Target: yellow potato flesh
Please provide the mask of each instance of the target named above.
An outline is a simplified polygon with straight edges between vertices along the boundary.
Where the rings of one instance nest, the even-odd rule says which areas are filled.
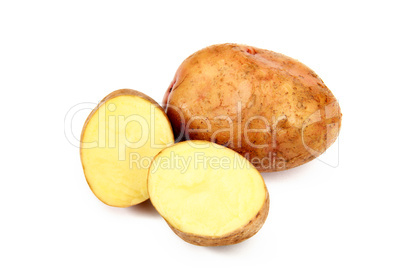
[[[148,183],[148,188],[151,201],[157,210],[171,226],[183,232],[204,236],[219,237],[239,229],[255,217],[262,207],[266,199],[266,190],[264,181],[258,171],[245,159],[234,151],[218,145],[207,142],[193,141],[179,143],[162,151],[154,160],[149,170]]]
[[[162,110],[158,109],[156,105],[138,96],[124,95],[108,100],[100,106],[87,123],[82,135],[81,158],[86,178],[90,187],[96,196],[103,202],[109,205],[119,207],[126,207],[137,204],[149,198],[146,185],[148,168],[152,159],[160,150],[173,143],[174,139],[169,122]],[[144,159],[140,163],[138,159]]]

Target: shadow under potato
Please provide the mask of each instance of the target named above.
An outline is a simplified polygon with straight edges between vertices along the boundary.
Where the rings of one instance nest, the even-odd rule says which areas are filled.
[[[161,217],[154,207],[153,206],[149,199],[139,204],[126,208],[127,209],[134,213],[138,215],[153,217]]]

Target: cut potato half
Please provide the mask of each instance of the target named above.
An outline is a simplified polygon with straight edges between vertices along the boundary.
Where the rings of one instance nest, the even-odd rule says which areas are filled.
[[[238,243],[254,235],[261,228],[267,217],[269,208],[269,196],[263,179],[255,167],[246,159],[231,149],[206,141],[184,141],[176,144],[161,151],[154,159],[149,169],[148,182],[148,189],[151,202],[175,233],[185,241],[196,245],[207,246],[218,246]]]
[[[81,137],[81,146],[80,151],[82,164],[87,182],[95,195],[103,202],[108,205],[118,207],[128,207],[144,201],[149,198],[147,188],[147,175],[149,166],[154,156],[164,148],[174,143],[174,138],[170,122],[162,109],[154,100],[140,92],[129,89],[122,89],[113,92],[104,98],[88,117],[84,125]]]

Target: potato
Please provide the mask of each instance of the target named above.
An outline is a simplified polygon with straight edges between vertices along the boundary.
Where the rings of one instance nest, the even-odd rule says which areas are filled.
[[[162,108],[151,98],[137,91],[129,89],[122,89],[113,92],[104,98],[88,117],[82,130],[80,154],[86,180],[94,194],[107,205],[119,207],[128,207],[144,201],[149,198],[147,188],[147,179],[148,169],[153,157],[165,147],[174,143],[174,138],[171,126],[167,117]]]
[[[267,189],[261,175],[250,162],[234,151],[225,147],[205,141],[184,141],[176,144],[161,151],[154,159],[149,169],[148,182],[148,188],[150,199],[153,205],[175,233],[185,241],[199,246],[220,246],[238,243],[254,235],[261,228],[267,217],[269,208],[269,197]]]
[[[337,138],[341,122],[341,114],[337,100],[319,77],[305,65],[287,56],[270,51],[243,45],[231,44],[223,44],[208,47],[197,52],[187,58],[178,69],[174,78],[165,95],[163,102],[170,120],[177,140],[207,140],[226,146],[238,152],[251,161],[259,171],[268,172],[289,169],[308,162],[323,153]]]

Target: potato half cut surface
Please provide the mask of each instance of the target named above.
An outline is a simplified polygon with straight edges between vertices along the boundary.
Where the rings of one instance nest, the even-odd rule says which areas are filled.
[[[148,182],[148,189],[151,202],[175,233],[185,241],[199,246],[218,246],[238,243],[254,235],[261,228],[267,217],[269,208],[269,195],[262,176],[251,163],[239,154],[228,148],[206,141],[184,141],[162,150],[154,159],[149,169]]]
[[[151,98],[137,91],[126,89],[122,89],[113,92],[104,98],[96,108],[91,112],[84,125],[81,137],[81,146],[80,151],[82,164],[87,182],[95,195],[103,202],[108,205],[118,207],[128,207],[149,199],[147,188],[147,175],[149,166],[154,156],[164,148],[174,143],[174,138],[170,123],[162,108]]]

